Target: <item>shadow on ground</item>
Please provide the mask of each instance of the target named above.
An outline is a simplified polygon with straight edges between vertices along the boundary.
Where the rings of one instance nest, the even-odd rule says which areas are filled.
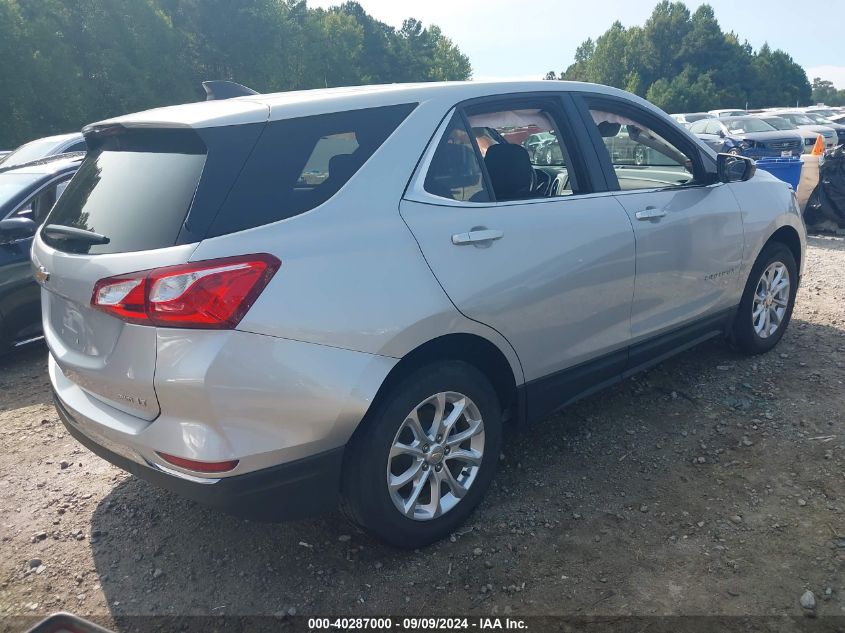
[[[0,356],[0,414],[20,408],[35,405],[52,403],[52,397],[46,372],[47,358],[47,349],[45,343],[36,343]]]

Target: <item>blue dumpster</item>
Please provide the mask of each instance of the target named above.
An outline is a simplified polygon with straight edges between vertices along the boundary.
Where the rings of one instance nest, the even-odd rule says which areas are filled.
[[[800,157],[792,157],[788,158],[761,158],[756,161],[757,167],[772,174],[776,177],[792,186],[793,190],[797,190],[800,180],[803,163]]]

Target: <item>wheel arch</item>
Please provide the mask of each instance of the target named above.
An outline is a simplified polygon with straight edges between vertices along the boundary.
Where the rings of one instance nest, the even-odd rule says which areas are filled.
[[[798,231],[790,225],[784,225],[777,229],[769,238],[764,245],[775,242],[783,244],[791,251],[795,259],[798,271],[802,271],[803,256],[802,243]]]
[[[419,368],[441,361],[463,361],[473,366],[489,379],[498,397],[506,419],[514,419],[506,413],[516,414],[518,420],[523,417],[520,412],[524,407],[518,396],[516,376],[510,362],[503,351],[491,341],[477,334],[467,333],[450,333],[427,341],[407,353],[390,371],[375,394],[364,420],[400,382]],[[360,424],[358,430],[367,425]]]

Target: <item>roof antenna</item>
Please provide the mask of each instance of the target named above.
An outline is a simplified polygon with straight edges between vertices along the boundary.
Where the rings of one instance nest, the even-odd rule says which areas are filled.
[[[212,80],[208,81],[203,81],[202,85],[206,93],[206,101],[221,100],[239,97],[259,94],[258,92],[235,82],[223,80]]]

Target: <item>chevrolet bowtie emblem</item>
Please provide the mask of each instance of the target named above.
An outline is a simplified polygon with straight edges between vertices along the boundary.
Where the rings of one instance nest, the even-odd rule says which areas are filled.
[[[49,281],[50,275],[49,271],[43,266],[39,266],[35,272],[35,277],[38,282],[43,284]]]

